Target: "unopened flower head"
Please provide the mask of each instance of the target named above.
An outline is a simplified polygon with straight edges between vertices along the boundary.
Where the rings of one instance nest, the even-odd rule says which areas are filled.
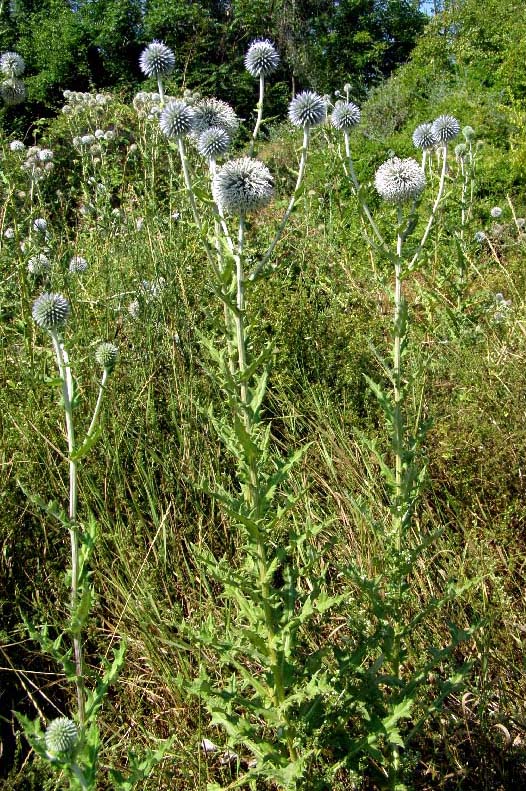
[[[503,212],[501,207],[497,206],[495,206],[490,210],[490,214],[493,219],[497,219],[501,217]]]
[[[199,100],[193,107],[193,130],[198,137],[202,132],[212,127],[219,127],[223,129],[231,136],[235,133],[239,125],[239,120],[235,112],[229,104],[221,100],[212,97]]]
[[[12,78],[19,77],[24,73],[25,67],[25,63],[22,57],[16,52],[9,51],[2,54],[0,58],[0,71],[5,77]]]
[[[68,268],[70,273],[80,273],[85,271],[88,267],[88,263],[86,259],[79,255],[75,255],[71,257]]]
[[[465,139],[468,143],[472,141],[476,136],[476,133],[472,126],[467,125],[462,128],[462,133]]]
[[[48,257],[42,253],[40,253],[28,259],[27,268],[28,272],[34,276],[40,276],[47,273],[50,269],[50,261]]]
[[[446,144],[457,136],[460,131],[460,124],[456,118],[447,114],[443,114],[433,121],[432,126],[433,132],[438,139],[440,144]]]
[[[337,129],[344,132],[349,130],[357,124],[359,123],[361,116],[360,110],[356,104],[346,101],[337,101],[331,116],[331,124]]]
[[[250,46],[244,58],[245,67],[253,77],[267,76],[273,73],[277,68],[280,58],[272,42],[267,39],[254,41]]]
[[[326,106],[321,96],[314,92],[310,91],[305,91],[298,94],[290,103],[288,113],[289,119],[293,125],[304,128],[309,128],[320,124],[325,120],[326,114]]]
[[[388,202],[399,204],[418,199],[426,185],[424,172],[418,163],[412,158],[401,159],[393,156],[379,167],[375,175],[375,187],[382,198]]]
[[[45,742],[48,752],[53,756],[67,755],[73,751],[77,744],[79,736],[77,726],[71,719],[64,717],[59,717],[50,722],[45,732]]]
[[[466,143],[460,143],[455,146],[454,152],[455,150],[455,156],[458,160],[462,160],[467,156],[469,149]]]
[[[143,73],[148,77],[160,77],[169,75],[173,70],[175,66],[175,56],[172,50],[162,42],[155,40],[142,51],[139,60],[139,65]]]
[[[24,82],[17,78],[11,78],[4,81],[0,84],[0,94],[5,104],[9,106],[14,106],[23,102],[26,96],[26,90]]]
[[[159,123],[161,130],[166,137],[171,138],[179,138],[187,134],[192,130],[193,114],[193,110],[186,102],[177,99],[168,103],[161,113]]]
[[[96,362],[103,368],[109,372],[110,372],[114,369],[118,356],[118,347],[112,343],[108,342],[102,342],[97,348],[95,355]]]
[[[66,298],[62,294],[45,292],[38,297],[35,301],[32,308],[32,315],[35,322],[43,329],[50,331],[60,330],[66,322],[70,312],[70,307]]]
[[[422,123],[413,131],[412,139],[414,146],[419,149],[425,151],[431,150],[440,144],[440,141],[433,130],[433,125],[430,123]]]
[[[258,160],[247,157],[243,157],[228,162],[220,168],[213,179],[212,190],[214,200],[227,211],[234,214],[242,214],[256,210],[263,207],[269,203],[273,196],[273,178],[267,167]]]
[[[11,141],[9,146],[11,151],[13,152],[17,152],[24,151],[25,149],[25,145],[22,141],[18,140],[14,140],[12,141]]]
[[[230,145],[230,138],[227,132],[222,127],[211,127],[201,133],[198,139],[197,147],[200,154],[204,157],[211,160],[226,153]]]

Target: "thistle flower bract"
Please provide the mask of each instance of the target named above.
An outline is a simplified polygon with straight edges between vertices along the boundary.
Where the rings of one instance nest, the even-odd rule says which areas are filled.
[[[26,96],[26,90],[24,82],[17,78],[13,77],[4,81],[0,85],[0,94],[5,104],[9,106],[14,106],[23,102]]]
[[[118,347],[112,343],[108,342],[102,342],[97,348],[95,354],[96,362],[103,368],[109,372],[111,372],[115,366],[118,356]]]
[[[40,276],[48,272],[50,268],[50,262],[46,255],[40,253],[35,256],[31,257],[28,261],[27,265],[27,269],[29,273],[35,276]]]
[[[9,51],[2,54],[0,58],[0,72],[7,77],[12,78],[21,76],[25,70],[25,63],[22,57],[16,52]]]
[[[250,46],[245,56],[244,61],[245,66],[249,73],[254,77],[267,76],[273,73],[277,68],[280,58],[272,42],[267,39],[254,41]]]
[[[142,51],[139,60],[139,65],[142,72],[148,77],[157,77],[169,75],[173,70],[175,66],[175,56],[172,50],[162,42],[155,40]]]
[[[72,752],[78,741],[78,730],[76,725],[71,719],[64,717],[59,717],[50,722],[45,732],[45,741],[46,747],[49,753],[54,756],[65,755]]]
[[[432,123],[422,123],[413,131],[412,140],[415,148],[425,151],[433,149],[441,143],[434,131]]]
[[[438,139],[440,144],[446,144],[457,136],[460,131],[460,124],[456,118],[447,114],[443,114],[433,121],[432,126],[432,130],[434,134]]]
[[[331,116],[331,124],[337,129],[344,132],[349,130],[360,122],[361,114],[360,109],[354,103],[341,100],[337,101]]]
[[[219,169],[212,182],[213,199],[227,211],[236,214],[242,214],[259,209],[268,204],[273,196],[273,178],[267,167],[258,160],[247,157],[243,157],[228,162]]]
[[[193,114],[193,110],[187,103],[182,100],[175,100],[169,102],[160,115],[159,124],[161,130],[166,137],[171,138],[173,137],[178,138],[189,133],[192,128]]]
[[[321,96],[311,91],[304,91],[297,95],[290,103],[288,113],[289,119],[293,125],[304,128],[309,128],[320,124],[325,120],[326,112],[326,106]]]
[[[66,322],[70,312],[70,307],[68,302],[65,297],[57,293],[51,293],[45,292],[38,297],[35,301],[32,308],[32,315],[35,322],[43,329],[50,331],[58,330],[62,328]]]
[[[379,167],[375,175],[375,187],[382,198],[388,202],[399,204],[418,198],[425,187],[426,183],[425,175],[418,163],[412,158],[401,159],[393,156]]]
[[[88,263],[84,257],[78,255],[74,255],[70,260],[68,269],[70,273],[80,273],[86,271]]]
[[[219,127],[223,129],[231,136],[235,133],[239,125],[239,120],[235,112],[229,104],[221,100],[212,97],[199,100],[193,107],[193,131],[199,136],[204,131],[212,127]]]
[[[198,139],[197,147],[200,154],[207,159],[214,159],[227,151],[230,145],[230,138],[227,132],[222,127],[211,127],[201,133]]]

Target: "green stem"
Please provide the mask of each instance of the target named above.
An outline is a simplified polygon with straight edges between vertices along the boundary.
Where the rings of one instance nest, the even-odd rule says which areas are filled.
[[[97,400],[91,422],[85,438],[85,442],[90,439],[96,427],[98,420],[102,403],[104,391],[106,383],[108,376],[108,369],[105,368],[102,377]]]
[[[259,99],[257,109],[258,110],[256,123],[253,131],[249,151],[249,156],[253,157],[255,142],[257,138],[262,121],[263,115],[264,87],[264,76],[262,73],[260,76],[259,89]]]
[[[447,145],[442,146],[442,166],[438,192],[427,224],[424,233],[418,246],[408,266],[410,270],[413,268],[421,253],[424,247],[433,224],[437,210],[441,201],[443,194],[447,169]]]
[[[360,185],[356,176],[350,146],[350,142],[349,131],[344,132],[345,149],[347,160],[348,174],[352,182],[355,193],[359,203],[360,208],[367,219],[378,241],[384,250],[388,249],[386,244],[370,211],[367,205],[361,196]]]
[[[50,331],[56,356],[60,377],[62,381],[62,392],[65,415],[69,457],[69,528],[71,548],[71,587],[70,602],[72,621],[76,618],[76,612],[79,594],[79,540],[77,520],[77,462],[72,459],[75,449],[75,439],[73,417],[73,382],[68,355],[56,331]],[[72,636],[76,670],[75,681],[77,696],[78,719],[81,727],[85,725],[85,694],[82,637],[80,630],[75,626],[72,630]]]

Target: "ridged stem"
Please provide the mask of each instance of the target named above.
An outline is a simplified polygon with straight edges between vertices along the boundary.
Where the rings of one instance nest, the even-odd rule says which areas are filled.
[[[260,127],[262,122],[263,114],[264,90],[264,75],[261,73],[259,83],[259,99],[257,107],[257,117],[255,126],[252,134],[252,138],[250,144],[249,152],[249,156],[253,157],[255,142],[259,133]]]

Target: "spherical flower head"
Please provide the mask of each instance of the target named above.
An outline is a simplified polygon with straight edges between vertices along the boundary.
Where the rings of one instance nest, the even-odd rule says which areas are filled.
[[[468,152],[468,146],[464,143],[460,143],[455,146],[454,153],[455,151],[455,156],[458,160],[462,160],[463,159],[467,156]]]
[[[43,218],[36,218],[33,223],[33,228],[36,232],[41,233],[46,233],[47,229],[47,221]]]
[[[291,102],[289,106],[288,115],[290,120],[293,125],[306,129],[320,124],[325,120],[326,114],[326,106],[321,96],[311,91],[305,91],[298,94]]]
[[[217,172],[212,183],[212,193],[215,201],[227,211],[233,214],[244,214],[261,208],[268,204],[273,196],[273,178],[267,167],[258,160],[248,157],[244,157],[227,162]]]
[[[7,239],[12,239],[15,237],[15,233],[13,228],[11,227],[7,227],[4,231],[4,237]]]
[[[267,76],[273,73],[277,68],[280,58],[274,46],[270,40],[255,40],[250,46],[245,56],[244,61],[245,66],[249,73],[254,77]]]
[[[462,128],[462,133],[465,139],[468,143],[472,141],[476,136],[476,133],[472,126],[467,125]]]
[[[14,106],[23,102],[26,96],[26,90],[24,82],[17,78],[11,78],[0,83],[0,94],[4,102],[8,106]]]
[[[375,175],[375,187],[380,196],[389,203],[401,204],[418,198],[425,187],[426,183],[424,172],[418,163],[412,158],[401,159],[393,156],[379,167]]]
[[[169,138],[179,138],[187,134],[192,130],[193,110],[187,103],[182,100],[175,100],[168,103],[162,111],[160,115],[159,123],[162,133]]]
[[[501,217],[503,212],[502,213],[502,209],[498,206],[494,206],[490,211],[490,215],[493,219],[497,219]]]
[[[96,362],[105,370],[109,372],[113,371],[118,357],[118,347],[110,342],[102,342],[97,348],[95,355]]]
[[[11,141],[9,146],[11,151],[13,152],[17,152],[24,151],[25,149],[25,145],[22,141],[18,140],[14,140],[12,141]]]
[[[213,97],[199,100],[193,107],[193,131],[198,136],[204,131],[212,127],[219,127],[223,129],[231,136],[235,133],[239,125],[239,120],[235,112],[229,104]]]
[[[474,239],[477,243],[481,243],[485,241],[487,237],[486,238],[486,233],[483,231],[477,231],[474,235]]]
[[[440,144],[440,142],[433,130],[433,125],[430,123],[422,123],[413,131],[412,139],[414,146],[418,149],[425,151],[431,150]]]
[[[200,154],[204,157],[210,160],[214,160],[219,156],[223,155],[228,149],[230,145],[230,137],[226,131],[220,127],[211,127],[201,133],[198,139],[197,147]]]
[[[74,255],[70,260],[68,269],[70,273],[81,273],[85,271],[88,267],[88,263],[84,257],[78,255]]]
[[[54,159],[54,154],[52,150],[48,149],[41,149],[38,153],[38,157],[41,162],[48,162]]]
[[[16,52],[9,51],[2,54],[0,58],[0,72],[5,76],[9,78],[19,77],[24,73],[25,67],[25,63],[22,57]]]
[[[139,65],[142,72],[148,77],[160,77],[169,75],[173,70],[175,66],[175,56],[172,50],[162,42],[155,40],[142,51],[139,60]]]
[[[361,116],[360,110],[356,104],[346,101],[337,101],[331,116],[331,124],[338,130],[346,132],[359,123]]]
[[[439,144],[446,144],[457,136],[460,131],[460,124],[456,118],[447,114],[443,114],[433,121],[432,126],[432,130],[439,142]]]
[[[37,325],[43,329],[50,331],[54,331],[62,329],[66,322],[70,312],[70,307],[66,298],[60,294],[47,292],[40,295],[35,301],[32,308],[32,316]]]
[[[48,752],[54,757],[66,756],[72,752],[77,745],[79,736],[77,726],[71,719],[64,717],[59,717],[50,722],[45,732],[45,742]]]
[[[115,134],[114,130],[109,129],[111,130],[107,130],[104,134],[104,139],[106,142],[110,142],[114,140],[115,138]]]
[[[28,272],[34,276],[40,276],[47,273],[50,269],[50,262],[48,258],[44,254],[40,253],[28,259],[27,268]]]

